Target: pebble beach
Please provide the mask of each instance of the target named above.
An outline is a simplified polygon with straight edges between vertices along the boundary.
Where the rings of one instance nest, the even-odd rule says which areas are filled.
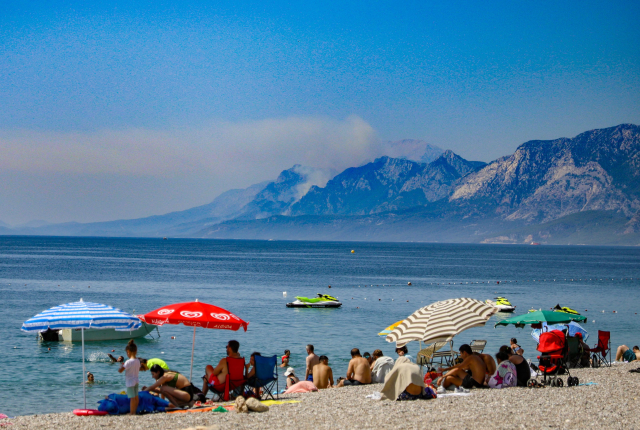
[[[544,428],[634,428],[640,408],[640,374],[628,372],[638,367],[638,363],[616,364],[611,368],[585,369],[571,369],[571,375],[579,377],[581,383],[594,384],[559,388],[521,388],[472,390],[468,396],[450,395],[427,401],[385,401],[366,399],[367,395],[381,390],[382,384],[326,390],[315,393],[288,395],[280,398],[299,402],[271,406],[268,412],[241,414],[231,411],[227,413],[210,413],[158,414],[132,416],[77,417],[70,413],[23,416],[1,421],[11,430],[62,429],[68,430],[117,428],[122,430],[145,429],[224,429],[228,428],[241,429],[257,428],[342,429],[360,428],[383,429],[412,428],[455,428],[459,429],[484,428],[510,429],[517,428],[533,429]]]

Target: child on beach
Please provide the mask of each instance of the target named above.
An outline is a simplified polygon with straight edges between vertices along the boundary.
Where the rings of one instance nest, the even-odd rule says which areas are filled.
[[[127,389],[127,395],[130,400],[130,414],[135,416],[139,400],[138,395],[139,379],[140,361],[136,358],[137,352],[137,347],[132,338],[125,348],[126,353],[129,358],[118,370],[119,373],[125,372],[125,382]]]

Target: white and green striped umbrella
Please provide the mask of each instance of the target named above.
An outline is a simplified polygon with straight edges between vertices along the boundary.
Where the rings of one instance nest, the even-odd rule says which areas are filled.
[[[408,317],[386,337],[387,342],[396,342],[396,347],[401,347],[412,341],[421,341],[425,343],[448,340],[461,332],[470,328],[484,325],[493,314],[497,312],[498,308],[475,299],[467,298],[457,298],[436,302],[418,310]]]

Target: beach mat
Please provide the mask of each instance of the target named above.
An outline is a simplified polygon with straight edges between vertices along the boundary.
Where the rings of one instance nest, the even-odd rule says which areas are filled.
[[[215,406],[205,406],[196,408],[186,409],[178,409],[167,411],[167,413],[193,413],[206,412],[210,412],[214,410],[221,406],[225,408],[228,412],[229,411],[234,409],[234,405],[217,405]]]
[[[235,404],[224,404],[222,405],[208,406],[204,406],[195,408],[187,409],[180,409],[168,410],[167,413],[189,413],[210,412],[220,406],[224,407],[228,411],[234,410]],[[267,406],[278,405],[290,403],[301,403],[297,400],[264,400],[260,402]]]

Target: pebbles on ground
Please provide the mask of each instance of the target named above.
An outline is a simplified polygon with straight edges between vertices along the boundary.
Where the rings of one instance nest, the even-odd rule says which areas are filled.
[[[315,393],[289,395],[285,397],[301,402],[271,406],[269,412],[242,414],[233,412],[217,413],[154,414],[138,416],[77,417],[70,413],[24,416],[9,420],[11,430],[34,429],[62,429],[66,430],[87,429],[168,429],[207,428],[272,429],[287,428],[310,429],[351,429],[444,428],[467,429],[487,428],[498,429],[583,428],[587,427],[606,428],[634,428],[637,421],[637,412],[640,408],[640,374],[627,372],[638,367],[638,362],[608,368],[590,369],[571,369],[571,375],[579,377],[581,383],[593,382],[597,385],[556,388],[521,388],[472,390],[470,396],[449,396],[427,401],[382,401],[366,399],[366,395],[380,390],[382,385],[359,386],[325,390]]]

